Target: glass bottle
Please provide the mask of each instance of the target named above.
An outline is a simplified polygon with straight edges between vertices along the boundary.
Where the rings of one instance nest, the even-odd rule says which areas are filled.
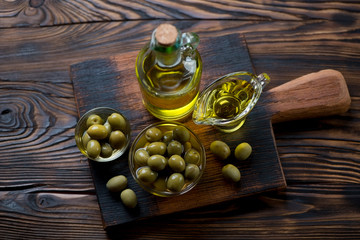
[[[199,38],[197,34],[193,33],[181,33],[177,28],[170,24],[161,24],[153,31],[150,42],[145,45],[139,53],[136,60],[136,73],[141,91],[143,103],[148,111],[157,118],[164,120],[179,120],[185,118],[192,112],[199,93],[200,80],[202,71],[202,61],[197,49],[199,42]]]

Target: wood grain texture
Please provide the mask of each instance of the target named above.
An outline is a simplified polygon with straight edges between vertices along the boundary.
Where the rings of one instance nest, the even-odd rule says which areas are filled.
[[[358,222],[358,217],[354,212],[359,212],[356,200],[359,196],[359,185],[342,185],[330,184],[328,185],[308,184],[287,187],[286,193],[272,194],[264,194],[256,198],[252,197],[238,200],[224,205],[216,205],[206,209],[202,209],[176,214],[166,218],[160,218],[153,221],[140,222],[125,226],[119,230],[111,233],[112,239],[142,238],[149,239],[166,239],[166,235],[176,239],[192,239],[196,238],[207,239],[293,239],[301,238],[306,239],[323,239],[354,239],[359,235]],[[138,229],[146,226],[148,232],[136,233]],[[167,226],[159,231],[158,221]],[[345,209],[340,206],[352,205]],[[350,196],[344,200],[343,194]],[[318,195],[312,194],[316,192]]]
[[[338,70],[343,73],[352,94],[351,85],[355,75],[358,62],[360,49],[359,45],[360,37],[357,33],[360,20],[347,24],[333,23],[327,21],[289,22],[225,21],[187,21],[173,22],[176,26],[184,31],[196,31],[201,38],[237,33],[245,34],[252,59],[257,68],[257,72],[268,72],[274,81],[267,87],[270,88],[308,73],[327,68]],[[1,39],[0,46],[1,54],[0,59],[8,64],[0,65],[0,79],[43,81],[44,82],[71,83],[67,71],[69,65],[89,59],[110,56],[122,52],[139,50],[148,39],[153,29],[163,21],[130,21],[128,22],[115,22],[58,26],[47,28],[20,28],[15,31],[11,29],[0,29]]]
[[[339,70],[344,76],[348,85],[352,102],[349,112],[337,116],[276,124],[274,130],[278,150],[288,185],[287,190],[271,194],[264,194],[227,203],[124,226],[120,231],[109,236],[102,230],[101,217],[88,166],[82,158],[70,136],[77,119],[75,102],[68,70],[71,64],[99,57],[106,57],[123,52],[139,49],[152,31],[162,20],[152,21],[97,22],[89,24],[70,24],[80,13],[68,16],[67,11],[74,12],[72,8],[43,15],[37,13],[30,17],[24,15],[30,1],[1,1],[0,15],[0,82],[2,87],[0,97],[0,150],[1,187],[0,196],[0,231],[5,239],[52,239],[56,238],[79,239],[190,239],[198,238],[209,239],[356,239],[360,237],[359,228],[360,211],[358,203],[360,198],[359,180],[360,164],[360,93],[358,74],[360,65],[359,6],[358,1],[295,1],[277,2],[277,9],[267,10],[271,5],[258,1],[257,7],[264,10],[257,15],[242,17],[243,21],[191,20],[171,21],[185,31],[199,32],[201,38],[238,33],[244,34],[257,73],[266,72],[273,78],[266,90],[308,73],[327,68]],[[59,108],[60,118],[46,110],[49,104],[27,104],[38,99],[49,99],[58,104],[52,104],[53,111]],[[282,12],[299,17],[299,20],[268,20],[267,14],[278,15]],[[36,196],[46,196],[52,204],[44,204],[39,209]],[[51,130],[48,118],[69,129]],[[37,146],[45,146],[56,154],[55,161]],[[44,4],[67,4],[71,1],[44,1]],[[252,5],[255,1],[233,1],[222,5],[235,3]],[[39,28],[20,28],[11,26],[54,26]],[[34,128],[28,127],[19,118],[31,123],[37,123]],[[169,11],[172,15],[187,11],[181,9],[177,11]],[[27,98],[24,96],[24,85],[28,87]],[[223,12],[222,8],[216,9],[212,8],[212,12]],[[42,126],[42,122],[47,123],[49,127]],[[23,149],[20,144],[27,144]]]
[[[356,5],[356,1],[328,1],[318,0],[309,2],[289,1],[270,1],[266,3],[260,0],[246,1],[236,1],[232,0],[220,1],[208,1],[204,0],[190,1],[183,0],[179,1],[160,0],[114,1],[110,1],[88,0],[84,1],[74,0],[70,1],[50,0],[0,0],[0,5],[2,9],[0,13],[1,22],[0,27],[9,27],[48,26],[81,23],[112,21],[164,19],[169,20],[177,19],[182,20],[186,19],[247,20],[270,21],[278,20],[287,21],[316,20],[327,20],[347,22],[351,22],[359,18],[360,6]]]

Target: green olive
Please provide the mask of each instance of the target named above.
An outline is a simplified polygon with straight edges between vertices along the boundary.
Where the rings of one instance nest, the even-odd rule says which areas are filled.
[[[176,172],[180,172],[184,171],[186,165],[184,160],[181,156],[177,155],[172,155],[168,160],[168,164],[173,171]]]
[[[166,179],[164,177],[160,177],[154,182],[153,183],[154,188],[160,191],[165,191],[166,189]]]
[[[213,141],[210,145],[210,151],[214,154],[219,158],[223,160],[227,159],[230,155],[231,151],[229,147],[226,143],[222,142],[223,141],[215,140],[217,141]]]
[[[156,142],[161,140],[163,136],[162,131],[159,129],[155,127],[152,127],[148,129],[145,133],[145,138],[150,142]]]
[[[134,191],[130,189],[126,189],[121,192],[120,197],[124,205],[129,208],[135,208],[137,204],[137,197]]]
[[[173,130],[173,139],[178,141],[182,143],[184,143],[190,140],[190,132],[183,126],[176,126]]]
[[[85,131],[82,137],[82,142],[85,149],[86,149],[87,144],[91,139],[92,138],[88,135],[87,131]]]
[[[137,170],[137,178],[143,182],[149,183],[153,183],[157,178],[158,175],[156,171],[151,170],[149,166],[144,166],[146,167],[142,167]]]
[[[245,160],[251,155],[252,151],[252,147],[248,143],[244,142],[240,144],[235,148],[235,152],[234,154],[236,159],[241,160]]]
[[[110,157],[112,155],[113,151],[113,150],[109,143],[102,143],[101,146],[101,157],[106,158]]]
[[[222,173],[225,179],[230,180],[234,182],[238,182],[240,180],[241,176],[239,169],[235,166],[231,164],[226,164],[222,169]]]
[[[112,131],[109,138],[109,142],[111,146],[115,149],[120,149],[125,145],[126,141],[126,137],[123,133],[122,131],[118,130],[114,131]]]
[[[111,126],[112,130],[116,130],[125,131],[126,129],[126,121],[124,117],[117,113],[112,113],[108,118],[107,120]]]
[[[156,154],[160,155],[164,155],[166,151],[167,148],[165,143],[163,142],[153,142],[149,144],[146,148],[146,149],[151,157],[151,155],[156,155]]]
[[[104,125],[97,124],[93,124],[95,125],[91,125],[88,129],[87,132],[92,139],[101,140],[101,139],[105,139],[108,135],[107,129],[106,129]]]
[[[188,164],[187,163],[185,170],[185,178],[192,180],[198,177],[200,173],[200,170],[198,166],[194,164],[190,164],[192,163]]]
[[[200,153],[195,149],[193,148],[189,150],[185,153],[184,159],[186,163],[190,163],[198,165],[200,162]]]
[[[169,156],[176,155],[181,155],[183,151],[183,145],[179,142],[175,140],[171,141],[167,146],[167,152]]]
[[[108,121],[104,123],[104,127],[106,128],[108,136],[107,134],[107,137],[109,137],[112,131],[112,129],[110,124]]]
[[[151,142],[146,142],[143,147],[145,150],[147,147],[150,143]]]
[[[119,192],[123,190],[127,187],[128,182],[126,177],[123,175],[120,175],[113,177],[107,182],[106,186],[109,191],[114,192]]]
[[[166,131],[163,135],[163,142],[164,142],[168,145],[173,139],[173,131]]]
[[[86,149],[87,153],[90,158],[96,158],[100,155],[101,151],[101,147],[100,143],[96,140],[90,140],[87,145]]]
[[[147,159],[147,164],[152,170],[156,171],[160,171],[166,168],[167,162],[164,156],[160,155],[153,155]]]
[[[172,191],[178,192],[181,191],[185,183],[184,176],[180,173],[174,173],[170,175],[167,181],[167,188]]]
[[[142,149],[138,149],[135,153],[134,156],[134,161],[135,161],[137,165],[141,166],[145,166],[147,165],[148,157],[149,159],[149,154],[146,150],[141,148]]]
[[[86,122],[86,124],[87,128],[91,126],[92,125],[97,124],[101,124],[99,125],[103,124],[104,121],[103,120],[101,117],[95,114],[90,115],[87,119]]]
[[[191,142],[185,142],[184,145],[184,151],[185,153],[192,148],[192,146]]]

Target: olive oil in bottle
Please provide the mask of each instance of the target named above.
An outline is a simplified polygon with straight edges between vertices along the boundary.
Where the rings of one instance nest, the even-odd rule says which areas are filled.
[[[200,81],[202,70],[202,63],[201,58],[196,48],[199,42],[198,36],[193,33],[185,33],[181,34],[175,27],[169,24],[161,24],[158,28],[153,31],[151,41],[139,52],[136,63],[136,72],[142,95],[143,102],[148,111],[157,118],[165,120],[178,120],[184,118],[190,114],[198,97]]]

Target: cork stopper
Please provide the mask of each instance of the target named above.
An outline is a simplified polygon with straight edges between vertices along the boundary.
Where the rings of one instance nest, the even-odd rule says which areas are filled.
[[[178,32],[175,26],[165,23],[167,24],[162,24],[158,26],[155,33],[155,37],[158,43],[163,46],[170,46],[174,44],[175,44],[177,38]]]

